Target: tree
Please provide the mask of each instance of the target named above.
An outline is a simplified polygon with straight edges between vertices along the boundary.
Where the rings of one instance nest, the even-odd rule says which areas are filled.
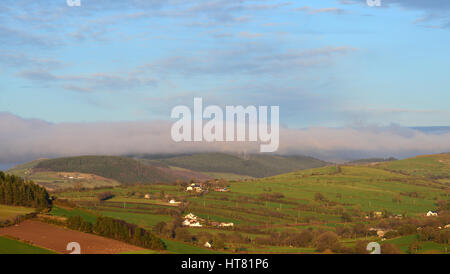
[[[385,243],[381,245],[381,253],[384,254],[400,254],[402,253],[398,247],[392,244],[388,243]]]
[[[316,247],[319,252],[326,251],[324,250],[328,249],[332,250],[336,248],[336,246],[339,242],[339,238],[337,234],[333,232],[329,231],[322,233],[318,238],[316,243]]]
[[[32,181],[26,181],[19,177],[13,175],[9,175],[2,172],[0,172],[0,204],[1,204],[30,207],[36,208],[39,210],[48,210],[52,207],[52,202],[47,191],[42,187],[33,183]]]
[[[397,195],[393,197],[392,200],[393,203],[401,203],[402,199],[400,195]]]
[[[345,223],[349,222],[352,222],[352,218],[350,214],[346,212],[343,212],[341,216],[342,221],[347,222]]]
[[[367,251],[367,246],[369,242],[367,241],[357,240],[354,249],[354,253],[357,254],[369,254],[369,251]]]
[[[296,242],[297,240],[297,245],[301,247],[306,247],[310,246],[311,243],[313,239],[313,235],[310,230],[305,230],[298,234],[297,233]]]
[[[414,254],[418,253],[418,251],[422,249],[422,244],[417,240],[413,241],[409,246],[408,249],[408,253],[410,254]]]
[[[319,192],[315,193],[314,198],[315,201],[327,201],[326,197],[322,194],[322,193]]]
[[[217,249],[225,249],[225,244],[224,242],[220,237],[216,236],[213,239],[213,247]]]
[[[162,234],[167,225],[166,223],[162,221],[163,222],[158,222],[154,227],[154,231],[159,234]]]
[[[175,229],[175,239],[186,242],[191,242],[193,237],[192,236],[187,229],[180,227],[179,227]]]

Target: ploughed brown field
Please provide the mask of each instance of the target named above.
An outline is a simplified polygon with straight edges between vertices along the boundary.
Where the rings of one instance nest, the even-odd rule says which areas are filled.
[[[27,220],[17,225],[4,228],[0,228],[0,236],[10,236],[33,244],[34,245],[46,248],[61,253],[72,253],[66,250],[67,244],[71,242],[76,242],[80,244],[81,248],[81,254],[117,254],[126,252],[143,250],[142,248],[124,243],[114,240],[94,235],[71,230],[37,221]]]

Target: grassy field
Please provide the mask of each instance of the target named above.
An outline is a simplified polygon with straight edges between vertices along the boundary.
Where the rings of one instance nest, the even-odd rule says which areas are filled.
[[[151,228],[159,222],[169,222],[171,219],[171,217],[166,215],[147,214],[143,213],[132,213],[125,210],[123,211],[114,211],[101,210],[97,211],[102,215],[105,216],[123,220],[130,223],[134,223],[139,225],[145,228]]]
[[[450,154],[438,154],[436,155],[432,155],[420,156],[408,159],[403,160],[384,163],[377,165],[377,167],[399,172],[403,172],[407,174],[429,178],[437,178],[442,177],[442,179],[450,179]]]
[[[15,240],[3,237],[0,237],[0,254],[55,254],[57,253],[46,249],[34,246]]]
[[[53,190],[71,188],[77,187],[92,188],[114,186],[120,185],[120,183],[114,180],[91,174],[76,172],[60,172],[37,170],[34,168],[39,164],[47,159],[41,159],[17,166],[7,171],[9,173],[23,178],[28,180],[32,180],[37,183],[47,188]]]
[[[161,253],[153,250],[143,250],[141,251],[130,251],[122,253],[120,254],[130,254],[128,255],[137,254],[156,254]]]
[[[204,174],[210,177],[217,179],[224,179],[232,181],[235,180],[245,180],[254,179],[254,177],[249,176],[245,175],[241,175],[232,173],[228,173],[212,172],[201,172]]]
[[[31,208],[14,206],[0,205],[0,220],[10,219],[20,215],[23,215],[31,213],[35,211],[35,209]]]
[[[408,168],[396,169],[384,165],[405,166],[395,161],[372,165],[327,166],[313,169],[298,171],[260,179],[250,179],[246,181],[232,181],[228,183],[229,193],[211,191],[200,196],[189,194],[181,186],[160,184],[148,185],[139,185],[107,189],[115,195],[113,199],[100,203],[96,202],[96,195],[104,190],[95,190],[79,192],[74,191],[59,193],[59,197],[69,199],[96,214],[118,218],[151,229],[159,222],[169,223],[173,220],[174,212],[179,211],[178,207],[170,206],[165,202],[170,197],[186,202],[183,207],[183,214],[192,213],[210,222],[233,222],[237,228],[249,227],[255,231],[238,232],[252,241],[259,237],[266,237],[275,232],[281,233],[286,231],[299,232],[306,230],[336,231],[340,228],[362,223],[368,226],[376,226],[378,221],[364,218],[374,211],[387,212],[392,215],[400,214],[406,217],[422,218],[423,214],[430,210],[436,211],[440,200],[448,200],[450,188],[440,179],[435,179],[428,173],[419,172],[422,161],[441,164],[445,163],[447,155],[440,155],[427,160],[421,159],[413,165],[408,162]],[[294,248],[279,246],[266,246],[258,247],[245,244],[240,245],[225,243],[229,247],[251,253],[265,252],[270,253],[315,253],[315,248]],[[167,240],[169,252],[181,253],[213,251],[189,243]],[[233,231],[206,225],[201,228],[188,228],[189,232],[194,238],[207,232],[211,235],[231,235]],[[444,248],[433,242],[426,242],[423,247],[424,252],[443,252]],[[393,240],[404,252],[410,243],[402,244]],[[349,245],[354,245],[354,241],[343,238],[342,242]],[[342,215],[345,211],[352,220],[343,220]],[[142,195],[149,193],[156,198],[144,199]],[[439,170],[447,167],[433,167]],[[432,174],[444,174],[437,171]],[[318,193],[321,198],[317,199]]]
[[[205,248],[194,246],[187,244],[171,240],[163,239],[163,241],[165,244],[168,252],[176,254],[220,254],[221,252]]]
[[[80,216],[86,221],[88,221],[94,224],[98,215],[92,213],[86,210],[75,208],[77,209],[71,209],[54,206],[51,211],[50,214],[56,216],[63,217]]]
[[[450,245],[439,244],[434,242],[428,241],[420,243],[422,246],[418,253],[446,253],[450,252]],[[399,247],[402,252],[407,253],[409,245],[417,239],[417,235],[410,235],[406,236],[400,237],[394,239],[388,240],[385,242],[393,244]]]

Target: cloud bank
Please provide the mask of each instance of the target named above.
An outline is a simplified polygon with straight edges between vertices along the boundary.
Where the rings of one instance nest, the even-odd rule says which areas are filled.
[[[0,113],[0,127],[3,131],[0,135],[0,164],[17,163],[44,157],[55,157],[85,155],[119,155],[139,153],[173,153],[206,152],[212,151],[238,153],[258,153],[260,144],[247,142],[225,143],[174,143],[170,136],[171,121],[110,122],[80,123],[60,123],[56,124],[34,119],[26,119],[7,113]],[[277,154],[288,155],[298,154],[309,155],[330,161],[352,159],[367,157],[380,157],[393,156],[402,158],[422,154],[440,153],[450,151],[450,132],[426,133],[416,129],[405,128],[398,126],[388,127],[332,128],[321,127],[304,129],[294,129],[284,128],[280,129],[280,147]]]

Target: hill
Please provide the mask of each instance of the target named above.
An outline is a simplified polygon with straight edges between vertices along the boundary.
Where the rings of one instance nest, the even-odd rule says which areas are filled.
[[[75,157],[52,159],[41,161],[33,168],[34,171],[73,172],[78,172],[82,173],[93,174],[118,181],[122,184],[132,184],[141,183],[145,184],[161,182],[173,182],[177,179],[176,176],[161,170],[156,167],[151,166],[130,158],[111,156],[83,156],[79,157]]]
[[[160,233],[167,239],[195,248],[202,248],[204,243],[203,237],[221,239],[229,249],[225,251],[241,250],[247,253],[313,253],[321,251],[316,244],[323,234],[330,231],[339,236],[339,241],[343,247],[357,247],[359,241],[383,241],[372,228],[392,230],[386,238],[405,252],[409,245],[404,246],[405,237],[418,238],[418,227],[431,226],[435,229],[440,226],[448,224],[448,186],[433,179],[387,170],[374,165],[330,165],[324,167],[287,173],[270,177],[230,182],[227,185],[228,192],[209,191],[200,196],[188,192],[176,185],[141,185],[111,189],[115,197],[99,205],[90,200],[101,190],[77,193],[72,191],[57,194],[63,199],[69,199],[80,207],[88,209],[96,213],[110,216],[154,230],[162,222],[170,225],[180,221],[173,217],[174,207],[160,203],[161,193],[178,201],[186,201],[183,214],[192,213],[204,220],[201,227],[183,228],[187,235],[186,241],[180,241],[180,236],[170,230],[162,229]],[[448,245],[437,241],[422,238],[423,249],[419,252],[435,252],[444,253]],[[230,230],[213,224],[219,222],[232,222],[235,227]],[[423,217],[430,210],[439,212],[439,218]],[[348,253],[348,249],[333,247],[335,252]],[[297,237],[307,235],[305,242],[296,242]],[[153,198],[146,200],[142,193],[151,193]],[[215,189],[214,182],[209,188]],[[172,247],[168,245],[168,250],[172,252]],[[192,251],[183,249],[183,253]]]
[[[393,157],[388,157],[390,158],[372,158],[360,159],[347,162],[347,164],[363,164],[378,163],[383,162],[396,161],[397,159]]]
[[[205,174],[179,168],[171,167],[161,162],[143,159],[138,160],[124,157],[106,156],[83,156],[79,157],[75,157],[51,159],[42,159],[36,160],[19,165],[7,171],[7,173],[22,177],[28,180],[32,180],[50,190],[64,189],[76,187],[93,188],[117,186],[121,184],[127,184],[144,183],[144,184],[161,182],[166,183],[176,182],[176,180],[188,181],[192,179],[197,180],[202,180],[211,179],[212,177]]]
[[[250,155],[246,157],[240,157],[236,155],[221,153],[201,153],[195,154],[161,156],[157,158],[148,155],[138,156],[142,158],[168,165],[210,174],[214,173],[235,174],[260,178],[294,171],[320,167],[327,165],[326,162],[311,157],[303,156],[292,156],[264,155],[260,154],[256,155]]]
[[[412,158],[378,164],[377,167],[392,171],[410,175],[416,176],[443,181],[446,181],[450,183],[450,154],[437,154],[435,155],[429,155],[419,156]]]

